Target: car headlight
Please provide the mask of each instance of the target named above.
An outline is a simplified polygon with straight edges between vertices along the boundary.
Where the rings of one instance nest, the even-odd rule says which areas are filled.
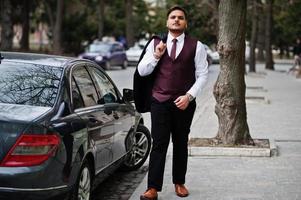
[[[102,61],[103,60],[103,56],[96,56],[95,59],[95,61]]]

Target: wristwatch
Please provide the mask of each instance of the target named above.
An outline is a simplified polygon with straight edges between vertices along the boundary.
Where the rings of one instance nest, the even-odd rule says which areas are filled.
[[[191,94],[187,93],[185,94],[188,96],[189,102],[193,101],[194,99],[194,98]]]

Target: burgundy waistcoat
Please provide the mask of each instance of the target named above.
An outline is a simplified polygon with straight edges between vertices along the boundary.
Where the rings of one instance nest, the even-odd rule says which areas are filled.
[[[198,40],[185,36],[183,48],[177,58],[173,61],[166,50],[156,67],[158,69],[154,83],[152,91],[152,96],[159,101],[162,102],[169,100],[174,100],[178,97],[185,94],[191,88],[195,81],[195,65],[194,60],[196,51],[197,41]],[[160,42],[155,40],[155,46]]]

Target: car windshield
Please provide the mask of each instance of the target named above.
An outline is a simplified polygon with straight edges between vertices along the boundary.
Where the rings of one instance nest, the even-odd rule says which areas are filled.
[[[49,107],[53,106],[58,93],[59,85],[62,74],[62,68],[31,64],[22,63],[2,63],[0,66],[0,103],[16,104]]]
[[[89,45],[88,50],[88,52],[98,52],[96,53],[100,52],[105,53],[110,51],[111,45],[103,43],[99,43],[97,44],[93,44]]]

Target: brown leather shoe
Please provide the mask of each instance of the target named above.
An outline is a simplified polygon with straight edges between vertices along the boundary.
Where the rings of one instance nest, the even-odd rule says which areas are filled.
[[[144,192],[144,194],[140,196],[140,200],[157,200],[158,198],[157,190],[153,188],[150,188],[145,191],[147,192]]]
[[[186,197],[190,194],[189,193],[187,189],[184,184],[175,184],[175,194],[176,192],[177,196],[182,197]]]

